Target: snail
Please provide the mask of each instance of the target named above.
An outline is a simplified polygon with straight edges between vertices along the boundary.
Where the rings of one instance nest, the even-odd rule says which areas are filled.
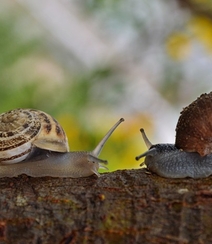
[[[188,177],[195,178],[202,178],[210,176],[212,173],[212,92],[203,94],[199,97],[182,111],[176,126],[176,135],[175,144],[160,144],[152,145],[148,139],[143,129],[140,130],[144,141],[148,149],[148,151],[136,157],[136,161],[145,156],[144,162],[140,165],[146,165],[148,170],[166,178],[184,178]]]
[[[69,152],[69,147],[67,137],[63,129],[55,119],[46,113],[39,110],[29,109],[16,109],[7,112],[0,115],[0,177],[15,177],[21,174],[26,174],[33,177],[51,176],[54,177],[69,177],[73,178],[86,177],[95,174],[99,177],[98,169],[101,168],[108,169],[102,164],[107,164],[106,160],[99,159],[98,156],[107,140],[120,123],[124,121],[123,117],[109,130],[93,151],[89,152],[83,151]]]

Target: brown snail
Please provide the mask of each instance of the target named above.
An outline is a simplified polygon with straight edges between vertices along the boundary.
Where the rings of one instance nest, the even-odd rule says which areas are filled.
[[[150,171],[167,178],[186,178],[184,177],[200,178],[209,177],[212,173],[212,92],[208,94],[203,94],[182,111],[176,127],[176,137],[175,144],[160,144],[152,145],[148,139],[143,129],[141,129],[142,136],[148,148],[148,151],[136,157],[136,161],[145,156],[144,162],[140,165],[145,164]]]
[[[84,151],[70,152],[67,138],[63,129],[55,119],[49,115],[41,111],[32,109],[15,109],[0,115],[0,177],[14,177],[23,174],[35,177],[49,176],[58,177],[73,177],[71,178],[86,177],[95,174],[99,177],[98,169],[103,168],[107,169],[103,164],[107,164],[107,161],[99,159],[98,157],[105,143],[116,128],[124,119],[122,118],[111,128],[93,151],[89,152]]]

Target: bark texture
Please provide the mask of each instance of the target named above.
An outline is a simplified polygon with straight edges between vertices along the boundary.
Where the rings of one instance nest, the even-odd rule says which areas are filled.
[[[95,176],[78,179],[45,177],[41,178],[34,178],[23,175],[16,178],[0,178],[0,244],[11,243],[56,243],[60,244],[77,243],[90,243],[95,244],[108,243],[112,244],[127,243],[131,244],[138,243],[212,243],[212,177],[200,180],[186,179],[165,179],[158,176],[146,173],[145,169],[125,170],[103,174],[99,179]]]

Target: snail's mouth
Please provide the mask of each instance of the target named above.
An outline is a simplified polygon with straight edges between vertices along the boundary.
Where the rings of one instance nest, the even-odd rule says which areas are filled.
[[[98,163],[98,167],[96,164],[95,166],[99,168],[96,169],[97,173],[98,174],[95,173],[98,177],[99,176],[101,175],[98,173],[98,169],[110,170],[104,165],[108,164],[109,163],[105,160],[101,161],[103,162]]]
[[[100,177],[100,175],[98,171],[98,169],[103,169],[108,170],[108,168],[104,165],[107,164],[107,160],[106,162],[96,163],[95,162],[93,163],[92,172],[99,177]]]
[[[109,169],[105,166],[109,163],[107,162],[109,161],[98,158],[95,156],[91,154],[90,155],[89,153],[87,158],[89,163],[92,164],[91,169],[91,171],[99,177],[101,175],[98,173],[98,169],[103,169],[107,170]]]

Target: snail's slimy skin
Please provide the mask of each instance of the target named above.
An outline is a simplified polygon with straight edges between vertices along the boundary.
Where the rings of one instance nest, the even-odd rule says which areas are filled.
[[[37,160],[33,161],[32,159],[30,162],[24,161],[19,163],[6,165],[0,165],[0,177],[16,177],[22,174],[26,174],[33,177],[42,177],[46,176],[57,177],[67,177],[74,178],[87,177],[94,174],[99,175],[98,171],[99,167],[103,167],[99,162],[95,162],[95,158],[92,153],[84,152],[74,152],[62,153],[48,152],[45,159]],[[102,161],[104,163],[106,162]]]
[[[152,146],[147,152],[142,155],[147,157],[145,157],[144,163],[150,171],[155,173],[163,177],[170,178],[184,178],[188,177],[195,178],[204,178],[210,176],[212,173],[212,154],[207,155],[202,157],[198,153],[192,152],[186,152],[178,149],[172,144],[158,144]]]

